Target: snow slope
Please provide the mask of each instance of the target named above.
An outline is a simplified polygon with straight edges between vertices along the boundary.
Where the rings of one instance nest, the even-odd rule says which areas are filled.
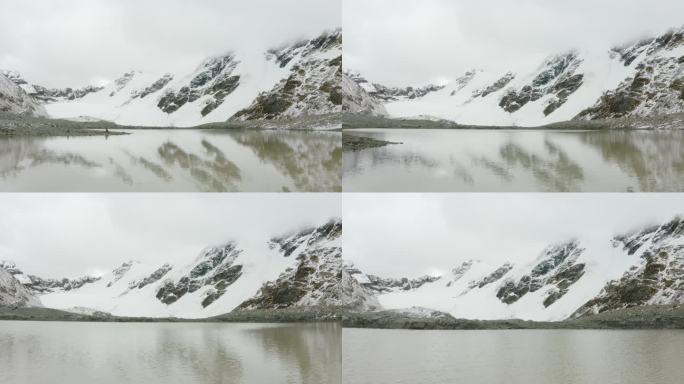
[[[399,91],[371,83],[359,76],[354,77],[355,81],[384,105],[389,115],[395,117],[434,116],[463,124],[507,126],[535,126],[579,118],[590,119],[632,116],[650,116],[684,111],[684,27],[658,37],[616,48],[607,47],[602,51],[591,51],[580,48],[550,56],[537,67],[515,73],[508,71],[497,72],[472,70],[442,87],[435,86]]]

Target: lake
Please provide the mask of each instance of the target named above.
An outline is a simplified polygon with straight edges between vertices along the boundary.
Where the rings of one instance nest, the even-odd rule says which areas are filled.
[[[149,384],[198,383],[269,383],[339,383],[341,372],[341,329],[339,325],[325,323],[301,324],[176,323],[102,323],[1,321],[0,326],[0,384],[85,383],[144,383]]]
[[[166,129],[127,131],[133,134],[118,136],[58,137],[38,138],[30,137],[0,138],[0,191],[74,191],[78,192],[101,191],[109,192],[130,191],[185,191],[221,192],[240,191],[274,192],[287,191],[341,191],[341,132],[242,130],[208,130]]]
[[[587,131],[500,130],[383,129],[349,129],[348,133],[402,144],[343,153],[343,186],[345,191],[393,191],[418,192],[461,191],[484,192],[511,191],[533,192],[544,191],[684,191],[684,131],[675,130],[659,131],[635,130]]]
[[[465,330],[432,331],[351,329],[344,328],[343,333],[343,383],[348,384],[410,384],[445,384],[449,383],[490,384],[581,384],[591,383],[612,384],[641,384],[645,383],[672,384],[681,383],[684,376],[684,330],[501,330],[481,331]]]

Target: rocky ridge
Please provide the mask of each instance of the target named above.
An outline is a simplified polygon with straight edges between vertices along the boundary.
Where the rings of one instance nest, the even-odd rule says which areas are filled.
[[[0,112],[8,112],[14,114],[25,115],[37,117],[47,116],[47,114],[44,108],[35,100],[22,88],[2,73],[0,73]]]
[[[342,79],[342,90],[343,96],[342,107],[342,111],[346,113],[383,116],[388,113],[380,101],[377,100],[347,74],[343,74]]]
[[[299,42],[287,47],[270,50],[266,56],[275,61],[281,68],[293,63],[289,68],[289,75],[270,90],[259,94],[254,102],[250,106],[235,113],[230,119],[238,121],[261,119],[273,120],[306,115],[317,115],[341,112],[342,100],[342,91],[341,87],[342,75],[342,33],[340,28],[323,34],[311,40]]]
[[[0,307],[40,307],[41,304],[38,298],[31,292],[18,280],[9,272],[0,266]]]
[[[671,30],[660,36],[654,38],[643,40],[631,45],[613,48],[610,53],[619,57],[620,61],[627,67],[634,65],[634,72],[616,88],[607,92],[597,101],[595,105],[582,111],[576,118],[591,120],[598,119],[628,117],[645,117],[675,113],[684,111],[684,27],[678,30]]]
[[[576,72],[582,61],[577,52],[570,52],[565,54],[552,57],[542,64],[541,70],[535,75],[531,82],[518,89],[508,89],[499,102],[499,106],[507,112],[513,113],[529,102],[538,100],[544,96],[550,95],[543,112],[547,116],[567,101],[568,97],[582,85],[584,74]],[[507,84],[513,79],[514,75],[510,73],[486,89],[491,93],[503,88],[502,83]]]
[[[576,311],[573,317],[578,317],[589,314],[596,314],[608,311],[646,305],[679,304],[684,303],[684,220],[678,217],[667,223],[647,228],[633,233],[617,236],[613,240],[613,247],[621,248],[630,256],[635,258],[635,263],[622,277],[607,284],[599,294]]]
[[[331,306],[344,306],[349,300],[340,289],[340,285],[342,278],[342,248],[338,245],[342,232],[342,222],[337,218],[319,227],[306,229],[272,239],[270,246],[280,252],[283,257],[294,259],[295,263],[274,280],[264,283],[254,297],[242,303],[237,309],[255,309],[299,307],[304,307],[316,305]]]

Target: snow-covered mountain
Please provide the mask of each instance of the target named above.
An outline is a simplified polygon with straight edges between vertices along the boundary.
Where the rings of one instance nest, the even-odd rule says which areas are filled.
[[[536,68],[518,72],[506,71],[499,72],[472,70],[442,87],[432,86],[421,88],[400,88],[394,89],[371,83],[359,75],[351,77],[372,96],[375,101],[383,103],[389,115],[393,117],[436,116],[463,124],[533,126],[575,119],[592,119],[636,116],[643,117],[684,111],[684,27],[657,37],[600,52],[578,49],[551,55]]]
[[[361,288],[359,295],[369,302],[376,299],[380,307],[360,309],[403,309],[419,307],[446,312],[458,318],[483,319],[506,319],[515,318],[544,321],[555,321],[581,315],[648,304],[684,304],[684,219],[676,218],[670,222],[603,241],[588,239],[572,239],[560,244],[554,244],[542,250],[534,261],[517,265],[507,262],[495,265],[475,260],[464,261],[448,273],[437,276],[426,276],[415,279],[402,278],[396,279],[382,278],[364,273],[352,265],[346,265],[345,269]]]
[[[0,265],[0,306],[7,307],[37,307],[41,306],[39,299],[28,289],[24,286],[20,280],[16,278],[13,274]]]
[[[341,92],[340,88],[342,41],[341,28],[307,40],[259,53],[251,53],[234,51],[205,59],[192,73],[149,73],[130,71],[103,87],[87,87],[79,89],[52,89],[30,84],[15,72],[11,80],[31,96],[33,101],[43,102],[48,115],[54,118],[77,119],[100,119],[124,125],[155,126],[189,126],[229,120],[278,119],[297,116],[327,114],[341,111]]]
[[[4,71],[0,73],[0,112],[7,112],[15,114],[19,114],[33,116],[47,116],[45,109],[20,86],[10,79]]]
[[[265,241],[261,244],[245,243],[235,240],[204,249],[192,262],[181,265],[149,265],[136,261],[129,261],[102,276],[73,279],[43,279],[24,273],[11,263],[4,263],[12,272],[4,272],[15,281],[23,291],[38,296],[45,307],[74,311],[98,311],[124,316],[203,318],[223,314],[236,309],[276,309],[300,306],[341,306],[347,301],[339,288],[342,263],[342,251],[339,243],[343,225],[339,219],[334,219],[320,226],[309,228]]]

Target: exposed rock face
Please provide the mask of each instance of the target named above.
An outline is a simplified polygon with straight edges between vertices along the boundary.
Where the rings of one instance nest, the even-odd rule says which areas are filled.
[[[2,268],[12,275],[19,281],[32,293],[38,295],[51,292],[62,291],[69,291],[77,289],[87,284],[101,280],[99,277],[85,276],[80,278],[72,279],[62,278],[64,279],[47,279],[32,275],[24,274],[13,262],[5,261],[0,261],[0,268]]]
[[[79,99],[91,93],[97,92],[103,89],[103,87],[89,86],[78,88],[48,88],[35,84],[31,84],[22,77],[18,72],[3,70],[0,74],[4,75],[15,84],[19,86],[31,97],[38,102],[43,103],[47,103],[62,100],[74,100]]]
[[[492,273],[477,281],[471,281],[468,287],[469,289],[478,288],[482,288],[489,284],[493,283],[501,279],[505,275],[513,268],[513,264],[509,263],[505,263],[492,272]]]
[[[313,228],[307,228],[293,234],[288,234],[284,236],[275,237],[270,240],[270,248],[279,247],[284,257],[289,257],[298,249],[302,250],[309,246],[325,240],[330,241],[337,239],[341,236],[341,222],[334,220],[319,227]]]
[[[382,103],[393,101],[409,99],[416,99],[421,98],[430,93],[443,89],[445,87],[431,84],[421,87],[389,87],[376,83],[371,83],[359,74],[352,72],[347,72],[346,75],[349,79],[358,84],[372,98]]]
[[[337,219],[316,228],[311,228],[292,234],[273,239],[271,244],[279,248],[284,257],[294,257],[296,262],[293,266],[282,273],[276,280],[267,282],[262,286],[254,297],[240,304],[239,309],[279,309],[288,307],[317,305],[328,306],[343,306],[347,305],[356,298],[347,296],[351,292],[342,289],[343,274],[342,267],[342,249],[337,244],[342,232],[342,221]]]
[[[491,85],[481,90],[477,90],[473,93],[473,97],[485,97],[492,93],[496,92],[502,89],[506,86],[515,78],[515,74],[509,72],[496,81]]]
[[[339,113],[342,109],[342,58],[341,53],[342,33],[340,29],[331,32],[326,32],[314,39],[297,43],[289,47],[268,51],[281,68],[291,65],[289,76],[281,81],[272,89],[259,95],[255,101],[248,107],[236,113],[231,119],[241,121],[247,120],[264,119],[272,120],[305,115],[318,115],[330,113]]]
[[[170,114],[176,111],[188,102],[193,102],[204,96],[208,96],[204,107],[201,112],[204,117],[222,104],[225,98],[229,95],[239,86],[240,76],[232,74],[239,63],[233,54],[226,54],[228,55],[211,58],[202,63],[198,72],[190,82],[176,91],[170,89],[165,92],[158,102],[158,107],[163,111]],[[167,84],[171,80],[163,78],[154,83],[160,86],[159,82],[166,81]],[[159,88],[164,88],[164,84]],[[155,88],[154,84],[150,87]]]
[[[446,284],[447,287],[449,287],[454,283],[461,279],[472,267],[474,262],[473,260],[467,260],[457,267],[451,270],[451,277]]]
[[[27,81],[17,72],[13,71],[3,70],[0,74],[5,76],[11,81],[20,87],[31,97],[38,103],[46,103],[59,101],[80,99],[88,94],[100,91],[104,87],[89,86],[78,88],[48,88],[35,84],[31,84]]]
[[[591,300],[577,310],[573,316],[577,317],[587,314],[595,314],[610,310],[627,308],[649,304],[679,304],[684,303],[684,245],[681,241],[684,237],[684,220],[677,218],[668,223],[626,235],[616,236],[613,243],[615,247],[621,247],[629,255],[638,257],[639,261],[619,279],[609,282],[597,297]]]
[[[406,291],[418,288],[425,284],[435,282],[441,279],[441,276],[424,276],[412,279],[406,278],[384,278],[373,275],[366,275],[367,280],[361,283],[362,286],[372,292],[379,293],[394,292],[392,291],[402,290]]]
[[[242,275],[242,265],[235,265],[234,261],[242,252],[234,241],[219,247],[211,247],[203,251],[187,274],[175,280],[165,280],[155,295],[160,301],[167,305],[175,302],[186,294],[194,292],[205,286],[212,286],[201,302],[202,306],[206,307],[225,293],[226,289]]]
[[[74,100],[82,98],[89,94],[98,92],[104,88],[102,87],[92,86],[88,86],[80,88],[72,88],[68,87],[63,89],[55,88],[47,88],[37,85],[33,85],[34,93],[30,93],[34,98],[44,103],[55,102],[61,100]]]
[[[684,111],[684,56],[679,48],[684,47],[684,28],[677,31],[671,31],[656,38],[644,40],[629,46],[614,48],[613,53],[620,56],[621,61],[627,66],[635,65],[635,71],[633,75],[626,79],[615,89],[605,93],[594,106],[583,111],[576,117],[580,119],[588,119],[615,118],[633,116],[652,116],[679,112]]]
[[[409,86],[404,88],[392,87],[388,87],[378,84],[373,84],[376,90],[370,94],[377,98],[386,101],[390,101],[402,99],[414,99],[423,97],[429,93],[443,89],[445,87],[431,84],[420,87],[413,87]]]
[[[47,115],[43,107],[20,87],[0,72],[0,112],[7,112],[15,114],[34,116],[45,116]]]
[[[577,242],[573,241],[565,244],[550,247],[543,251],[538,262],[532,269],[529,275],[525,275],[516,281],[508,279],[502,284],[497,293],[497,297],[506,304],[511,304],[517,301],[529,292],[535,292],[543,287],[547,290],[544,305],[548,307],[565,294],[571,285],[578,281],[584,273],[585,264],[575,264],[577,259],[584,250]]]
[[[499,105],[501,108],[510,113],[516,112],[527,103],[538,100],[544,96],[552,95],[544,111],[546,116],[566,102],[567,98],[579,88],[582,84],[584,75],[575,73],[577,69],[582,61],[575,51],[549,58],[542,66],[542,68],[533,79],[530,84],[525,85],[519,89],[510,89],[500,100]],[[512,78],[505,77],[496,82],[510,82]]]
[[[58,291],[71,291],[83,287],[83,286],[100,280],[99,277],[86,276],[75,279],[69,279],[65,278],[61,279],[45,279],[32,275],[27,275],[29,282],[25,283],[25,286],[32,291],[39,294]]]
[[[171,264],[165,263],[164,265],[148,276],[142,279],[135,281],[129,282],[129,289],[140,289],[146,286],[154,283],[158,281],[168,273],[172,268]]]
[[[110,287],[115,283],[119,281],[122,277],[126,275],[126,273],[130,270],[133,265],[133,261],[123,263],[120,267],[115,268],[113,271],[113,279],[107,283],[107,286]]]
[[[352,264],[345,263],[342,269],[341,287],[342,294],[346,299],[343,306],[350,309],[357,310],[372,310],[381,308],[380,304],[377,299],[374,293],[359,283],[359,279],[356,277],[364,274]]]
[[[473,79],[477,73],[477,70],[472,70],[468,71],[462,76],[458,78],[454,81],[454,88],[450,94],[450,96],[453,96],[458,92],[469,84]]]
[[[139,91],[137,91],[132,94],[132,98],[138,97],[143,98],[153,93],[157,92],[163,88],[175,77],[171,74],[165,74],[164,76],[149,86]]]
[[[111,92],[109,96],[112,97],[117,93],[119,92],[133,79],[137,72],[135,71],[130,71],[126,73],[125,73],[119,78],[115,80],[115,89]]]
[[[290,45],[272,49],[267,52],[274,56],[276,61],[281,68],[286,66],[294,59],[316,55],[317,53],[340,48],[342,41],[342,36],[341,29],[337,29],[333,31],[325,32],[312,40],[303,40]],[[341,58],[340,62],[335,64],[341,64]]]
[[[342,88],[343,98],[342,111],[351,113],[369,115],[376,115],[383,116],[387,114],[384,106],[379,101],[374,98],[363,88],[347,74],[343,74],[342,79]]]
[[[0,266],[0,307],[32,307],[41,306],[40,301],[18,280],[10,273]]]

